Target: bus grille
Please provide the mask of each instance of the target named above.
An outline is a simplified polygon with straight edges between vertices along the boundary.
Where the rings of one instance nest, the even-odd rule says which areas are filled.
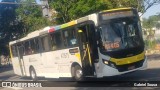
[[[117,65],[116,68],[117,68],[119,72],[128,71],[129,69],[128,68],[132,66],[136,67],[133,69],[141,67],[143,64],[144,60],[140,60],[140,61],[133,63],[125,65]]]

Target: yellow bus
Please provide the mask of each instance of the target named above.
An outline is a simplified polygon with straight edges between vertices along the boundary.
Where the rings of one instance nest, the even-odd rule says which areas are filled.
[[[67,77],[71,77],[78,81],[83,79],[85,77],[92,77],[101,78],[107,76],[112,76],[124,74],[130,72],[147,68],[147,60],[145,55],[143,38],[142,37],[142,31],[141,27],[138,13],[136,9],[132,8],[118,8],[116,9],[107,10],[96,13],[91,14],[73,21],[60,25],[47,27],[41,30],[38,30],[29,34],[25,37],[18,40],[13,41],[9,43],[10,47],[10,51],[14,70],[15,73],[22,76],[30,76],[33,80],[37,80],[38,77],[52,78]]]

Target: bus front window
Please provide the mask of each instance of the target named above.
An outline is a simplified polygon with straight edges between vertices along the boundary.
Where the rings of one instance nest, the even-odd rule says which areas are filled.
[[[140,35],[139,30],[140,30],[138,24],[139,26],[138,21],[138,19],[134,17],[126,17],[124,18],[118,18],[107,20],[101,24],[99,28],[100,30],[102,45],[101,45],[103,49],[105,49],[106,51],[121,50],[119,49],[131,48],[139,46],[142,44],[143,40]]]
[[[103,25],[99,28],[101,28],[101,35],[103,46],[107,51],[112,51],[114,49],[118,49],[120,46],[121,41],[121,37],[114,31],[110,24],[105,24],[107,25]]]

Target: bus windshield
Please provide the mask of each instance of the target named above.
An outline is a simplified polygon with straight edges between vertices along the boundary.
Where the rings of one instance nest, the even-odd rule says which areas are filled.
[[[141,45],[142,45],[143,41],[142,37],[141,36],[140,22],[139,21],[137,17],[124,17],[122,18],[117,18],[106,20],[102,23],[101,24],[100,26],[99,24],[100,33],[102,44],[102,49],[104,49],[106,51],[110,51],[123,49],[137,47]]]

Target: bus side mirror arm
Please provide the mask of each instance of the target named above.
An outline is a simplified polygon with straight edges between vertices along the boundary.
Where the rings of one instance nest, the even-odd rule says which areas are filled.
[[[96,41],[99,41],[101,37],[100,36],[100,32],[98,28],[96,28]]]
[[[94,63],[98,63],[99,61],[99,59],[94,59]]]
[[[96,42],[98,47],[100,47],[100,43],[101,37],[100,38],[100,33],[97,29],[96,34]]]

